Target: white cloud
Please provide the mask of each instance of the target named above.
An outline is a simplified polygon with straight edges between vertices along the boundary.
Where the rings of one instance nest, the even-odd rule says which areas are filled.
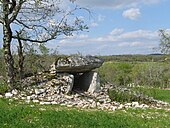
[[[80,5],[91,7],[106,8],[118,9],[123,8],[136,7],[141,4],[152,4],[157,3],[161,0],[122,0],[124,1],[118,0],[106,0],[108,1],[104,0],[76,0],[76,3]]]
[[[131,41],[138,40],[136,41],[141,40],[153,40],[157,39],[157,40],[159,39],[158,34],[158,32],[157,31],[141,30],[141,29],[139,30],[128,32],[123,31],[123,29],[121,29],[115,28],[117,29],[113,29],[108,35],[99,37],[97,38],[92,39],[92,41],[103,42],[123,42],[128,40]]]
[[[122,29],[117,28],[113,29],[110,33],[110,35],[116,35],[120,34],[125,30]]]
[[[155,52],[153,50],[154,47],[158,47],[159,43],[159,38],[158,33],[157,31],[143,30],[138,30],[127,32],[123,29],[116,28],[106,35],[95,37],[97,38],[91,37],[85,34],[77,35],[71,38],[65,39],[59,42],[58,45],[60,49],[61,52],[70,54],[71,53],[77,53],[77,51],[78,51],[83,54],[98,54],[96,55],[103,54],[134,54],[147,54]]]
[[[152,31],[139,29],[139,30],[134,31],[130,32],[127,32],[120,35],[119,38],[126,39],[142,39],[140,38],[144,39],[145,38],[150,39],[154,39],[158,37],[158,32],[156,31]]]
[[[84,39],[88,38],[88,35],[87,34],[81,34],[78,36],[80,39]]]
[[[100,14],[99,14],[97,18],[99,23],[100,22],[101,22],[105,20],[105,16],[104,16]]]
[[[132,47],[136,47],[141,46],[144,44],[141,42],[123,42],[117,45],[120,47],[130,47],[128,46]]]
[[[139,17],[141,13],[140,14],[140,9],[138,8],[131,8],[129,9],[124,11],[122,14],[123,17],[133,20],[135,20]]]
[[[88,26],[91,27],[97,27],[99,24],[97,22],[93,22]]]

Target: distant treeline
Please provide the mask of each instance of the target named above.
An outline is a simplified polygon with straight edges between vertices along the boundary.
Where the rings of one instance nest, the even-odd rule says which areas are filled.
[[[149,55],[114,55],[104,56],[100,56],[100,57],[105,60],[104,61],[108,62],[106,61],[110,61],[125,62],[163,62],[169,60],[168,57],[169,59],[168,55],[162,54],[151,54]]]

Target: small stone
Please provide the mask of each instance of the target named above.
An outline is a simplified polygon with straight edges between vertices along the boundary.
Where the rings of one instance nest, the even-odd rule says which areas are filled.
[[[21,97],[22,101],[23,100],[27,99],[25,97]]]
[[[40,101],[38,100],[33,100],[32,99],[33,103],[38,103]]]
[[[97,106],[100,106],[102,104],[99,102],[97,102]]]
[[[30,102],[30,100],[25,100],[25,102],[29,104]]]
[[[65,95],[65,98],[69,99],[73,99],[74,97],[70,95]]]
[[[43,101],[39,103],[42,105],[50,105],[52,103],[50,102],[43,102]]]
[[[81,108],[88,108],[89,106],[90,105],[86,104]]]
[[[37,95],[41,94],[45,92],[45,89],[35,89],[35,94]]]
[[[92,99],[88,99],[88,102],[93,103],[94,100]]]
[[[29,100],[31,99],[31,96],[27,96],[26,99]]]
[[[133,104],[131,103],[127,103],[124,105],[130,106]]]
[[[149,106],[145,104],[141,104],[140,107],[141,108],[148,108]]]
[[[92,108],[96,108],[96,102],[92,102],[91,107]]]
[[[12,89],[12,94],[17,95],[18,93],[18,92],[15,88],[13,91]]]
[[[114,111],[118,108],[115,106],[111,106],[111,110]]]
[[[120,109],[124,108],[124,105],[122,104],[121,103],[118,107],[118,109]]]
[[[47,97],[48,101],[52,101],[53,100],[52,97],[48,97],[48,99]]]
[[[51,104],[54,105],[59,104],[55,101],[52,101]]]
[[[18,100],[20,98],[16,97],[13,97],[14,100]]]
[[[37,97],[37,95],[33,94],[32,96],[31,94],[31,99],[36,99]]]
[[[14,95],[10,92],[6,93],[5,92],[5,96],[6,98],[10,98]]]
[[[98,102],[102,104],[103,103],[106,101],[103,99],[99,99]]]
[[[139,107],[139,103],[137,102],[132,102],[132,107]]]
[[[73,107],[73,105],[67,105],[67,107]]]
[[[41,108],[38,110],[42,111],[46,111],[46,109],[45,108]]]

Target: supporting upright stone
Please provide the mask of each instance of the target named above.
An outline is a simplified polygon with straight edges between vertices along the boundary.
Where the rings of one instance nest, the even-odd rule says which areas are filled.
[[[66,94],[70,93],[72,90],[74,83],[74,75],[68,74],[66,75],[64,75],[63,78],[66,82],[67,86],[67,89]]]
[[[100,79],[98,73],[96,72],[91,71],[90,73],[89,71],[89,76],[91,76],[92,77],[91,82],[89,80],[90,84],[88,90],[88,92],[92,93],[97,92],[101,91],[100,90]],[[88,74],[87,75],[88,77]],[[88,78],[87,77],[87,79],[88,79]]]
[[[93,71],[88,72],[84,73],[76,79],[76,84],[75,82],[77,89],[78,87],[81,91],[82,90],[92,93],[100,91],[100,80],[97,72]]]

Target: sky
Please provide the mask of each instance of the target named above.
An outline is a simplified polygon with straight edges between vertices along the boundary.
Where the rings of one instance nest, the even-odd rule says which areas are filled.
[[[57,48],[60,54],[74,54],[79,53],[87,55],[87,54],[94,55],[109,55],[132,54],[149,54],[158,53],[159,51],[154,49],[158,48],[160,42],[159,31],[161,29],[165,29],[170,32],[170,0],[76,0],[74,4],[83,7],[89,8],[92,14],[85,14],[80,12],[78,15],[85,20],[89,27],[88,31],[77,33],[72,36],[67,38],[54,40],[47,43],[46,46],[49,48]]]

